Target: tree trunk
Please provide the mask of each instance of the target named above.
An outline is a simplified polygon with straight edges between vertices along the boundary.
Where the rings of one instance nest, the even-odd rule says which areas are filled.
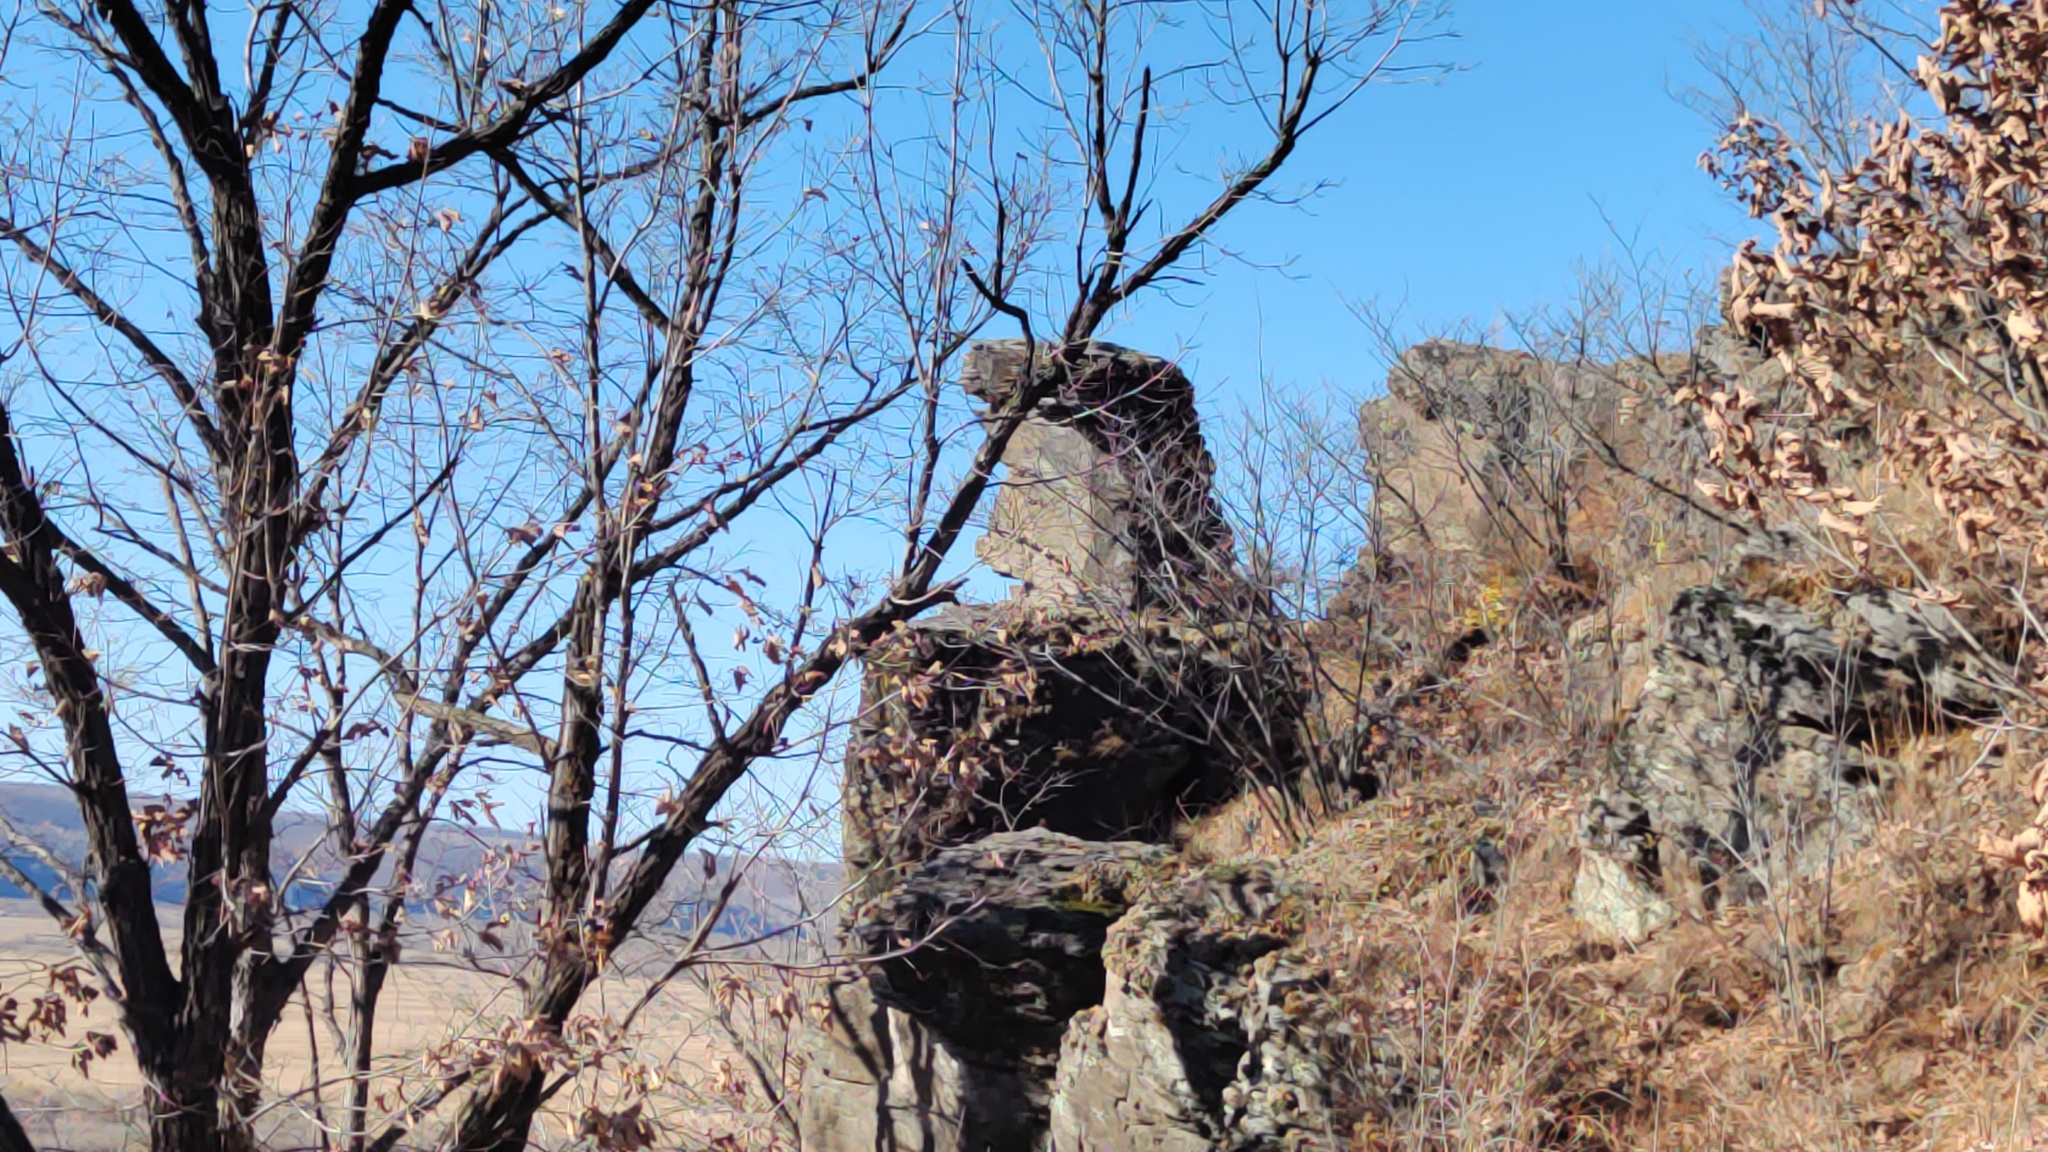
[[[146,1090],[149,1096],[148,1125],[151,1152],[225,1152],[227,1144],[222,1138],[216,1087],[210,1082],[201,1086],[179,1091],[174,1095]]]
[[[35,1152],[34,1147],[25,1130],[11,1111],[3,1095],[0,1095],[0,1152]]]
[[[541,1104],[546,1077],[540,1065],[530,1057],[507,1061],[496,1070],[488,1087],[473,1097],[461,1115],[455,1135],[447,1146],[459,1152],[519,1152],[526,1147],[532,1122]],[[558,1028],[574,1009],[594,975],[592,959],[560,947],[547,958],[542,979],[528,999],[528,1018],[544,1027]]]

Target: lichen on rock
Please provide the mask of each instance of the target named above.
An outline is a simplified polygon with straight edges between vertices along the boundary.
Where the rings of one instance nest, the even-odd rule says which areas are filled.
[[[1581,918],[1607,935],[1634,942],[1670,919],[1668,900],[1682,900],[1705,912],[1723,900],[1756,900],[1776,867],[1800,876],[1824,869],[1829,855],[1868,838],[1881,786],[1893,769],[1875,746],[1885,730],[1933,729],[1996,710],[1995,674],[1947,609],[1889,589],[1828,593],[1820,602],[1805,606],[1722,582],[1686,590],[1675,598],[1650,676],[1610,751],[1608,786],[1590,803],[1581,829],[1586,855],[1573,899]],[[1754,537],[1737,552],[1736,571],[1785,563],[1796,549],[1788,536],[1777,532]]]

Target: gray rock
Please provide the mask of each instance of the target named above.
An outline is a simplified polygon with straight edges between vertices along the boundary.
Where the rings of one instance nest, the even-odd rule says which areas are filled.
[[[1060,1039],[1072,1017],[1103,999],[1103,943],[1145,875],[1166,863],[1166,849],[1133,843],[1093,843],[1039,830],[1000,834],[940,852],[905,877],[857,928],[863,947],[877,959],[865,980],[836,984],[830,991],[828,1021],[808,1034],[798,1124],[806,1152],[1027,1152],[1045,1147],[1050,1086]]]
[[[905,629],[867,653],[861,714],[851,736],[841,796],[845,861],[862,879],[845,931],[867,961],[868,980],[835,988],[831,1024],[810,1038],[798,1127],[808,1152],[1041,1152],[1049,1141],[1056,1072],[1077,1020],[1105,1019],[1110,1038],[1123,1026],[1105,1004],[1109,929],[1160,880],[1175,821],[1291,764],[1300,703],[1286,645],[1259,641],[1271,606],[1233,572],[1229,534],[1211,496],[1212,463],[1202,444],[1188,381],[1172,364],[1102,343],[1029,366],[1021,342],[995,342],[970,349],[963,384],[997,410],[1025,379],[1057,382],[1009,444],[981,558],[1020,585],[1001,605],[956,606]],[[1127,934],[1168,949],[1157,990],[1179,1071],[1157,1063],[1071,1071],[1077,1109],[1097,1078],[1121,1099],[1157,1090],[1160,1124],[1134,1147],[1175,1147],[1178,1133],[1233,1149],[1289,1131],[1317,1090],[1271,1016],[1298,978],[1257,961],[1282,943],[1247,929],[1193,928],[1203,914],[1257,919],[1273,886],[1241,875],[1234,886],[1181,895],[1167,909],[1137,917]],[[1115,993],[1135,1021],[1143,995],[1134,984]]]
[[[1599,937],[1615,943],[1639,944],[1675,918],[1675,909],[1632,868],[1599,851],[1584,851],[1571,895],[1572,911]]]
[[[906,876],[855,930],[867,954],[885,957],[871,968],[875,999],[912,1016],[958,1058],[981,1067],[1048,1075],[1067,1023],[1079,1011],[1102,1001],[1104,990],[1103,947],[1110,925],[1123,916],[1148,872],[1163,868],[1170,854],[1158,846],[1125,842],[1092,842],[1038,829],[990,836],[972,844],[944,849]]]
[[[1610,787],[1591,805],[1582,826],[1587,854],[1575,892],[1575,906],[1586,921],[1618,939],[1637,938],[1667,916],[1660,902],[1684,887],[1709,907],[1722,900],[1757,898],[1768,858],[1805,873],[1823,865],[1830,846],[1853,842],[1868,832],[1880,786],[1891,767],[1867,750],[1871,736],[1888,725],[1935,727],[1995,710],[1997,674],[1947,611],[1889,589],[1841,593],[1817,611],[1717,584],[1679,594],[1647,682],[1612,751]],[[1745,546],[1741,565],[1773,564],[1790,544],[1784,536],[1765,536]]]
[[[1080,612],[1052,615],[1015,604],[955,608],[904,631],[868,658],[863,685],[864,708],[853,729],[842,786],[843,857],[855,872],[870,874],[869,892],[886,890],[894,870],[913,865],[939,846],[964,843],[1006,828],[1038,826],[1092,840],[1166,840],[1177,820],[1234,795],[1246,778],[1268,778],[1291,758],[1293,700],[1274,688],[1247,700],[1245,683],[1292,684],[1286,668],[1260,669],[1219,630],[1215,635],[1167,626],[1141,628]]]
[[[798,1102],[798,1126],[806,1152],[984,1152],[988,1149],[1029,1149],[1042,1140],[1043,1125],[1030,1102],[1017,1096],[1016,1077],[978,1069],[957,1059],[911,1016],[876,1003],[865,980],[835,983],[828,991],[829,1018],[823,1027],[811,1029],[804,1037],[806,1062]]]
[[[1132,608],[1181,601],[1190,589],[1230,566],[1230,535],[1210,492],[1214,466],[1200,435],[1191,385],[1175,364],[1111,344],[1093,341],[1073,353],[1069,362],[1056,366],[1040,351],[1039,373],[1057,378],[1057,385],[1016,432],[1003,455],[1005,473],[976,552],[993,570],[1019,581],[1022,596]],[[965,356],[962,384],[968,393],[998,409],[1013,395],[1025,372],[1027,348],[1021,339],[978,343]]]
[[[1033,378],[1056,382],[1006,447],[1005,472],[980,549],[991,567],[1020,581],[1017,596],[996,605],[953,605],[877,646],[865,657],[862,709],[850,740],[842,793],[844,857],[873,897],[934,850],[1011,828],[1039,826],[1093,840],[1166,840],[1176,819],[1233,795],[1247,777],[1277,782],[1292,765],[1300,705],[1288,647],[1266,628],[1272,606],[1235,572],[1228,531],[1211,495],[1212,464],[1201,440],[1190,384],[1174,364],[1108,344],[1091,342],[1055,365],[1040,351]],[[1019,340],[975,344],[965,358],[963,387],[999,410],[1026,378],[1027,347]]]
[[[1106,948],[1107,984],[1103,1003],[1076,1016],[1064,1037],[1050,1099],[1051,1147],[1058,1152],[1135,1152],[1160,1148],[1188,1152],[1318,1147],[1329,1126],[1329,1074],[1324,1037],[1327,1002],[1322,975],[1303,971],[1282,951],[1288,939],[1262,926],[1285,897],[1285,888],[1263,869],[1245,868],[1197,878],[1154,902],[1138,905],[1111,929]]]
[[[1456,341],[1432,340],[1407,348],[1390,367],[1383,395],[1360,410],[1360,436],[1375,462],[1373,491],[1375,547],[1390,555],[1434,562],[1479,556],[1520,564],[1573,566],[1572,552],[1625,554],[1641,545],[1613,531],[1623,518],[1616,501],[1652,495],[1652,489],[1690,490],[1691,469],[1705,456],[1705,441],[1681,409],[1655,401],[1646,380],[1687,374],[1689,365],[1671,360],[1592,364],[1561,348],[1556,358]],[[1672,512],[1687,535],[1704,527],[1684,511]]]

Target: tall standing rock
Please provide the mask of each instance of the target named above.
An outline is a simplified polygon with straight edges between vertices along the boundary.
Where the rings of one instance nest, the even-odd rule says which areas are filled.
[[[1014,596],[999,604],[954,606],[912,626],[870,653],[843,786],[844,855],[851,868],[872,878],[870,894],[887,888],[887,871],[913,865],[934,850],[1007,828],[1039,826],[1088,839],[1162,840],[1185,811],[1224,799],[1249,775],[1268,775],[1290,756],[1297,710],[1283,654],[1246,628],[1266,607],[1235,571],[1227,528],[1212,495],[1213,463],[1202,441],[1188,379],[1169,362],[1100,342],[1087,344],[1059,366],[1042,357],[1038,371],[1056,373],[1061,385],[1035,409],[1009,443],[980,555],[991,568],[1018,581]],[[1020,384],[1027,349],[1021,340],[976,344],[965,357],[963,387],[998,409]]]
[[[1102,1004],[1106,982],[1102,942],[1128,905],[1124,882],[1143,861],[1161,867],[1175,821],[1290,763],[1300,704],[1281,647],[1264,641],[1267,606],[1235,572],[1229,532],[1212,495],[1213,464],[1200,435],[1189,381],[1172,363],[1099,342],[1032,364],[1021,340],[975,345],[964,358],[963,387],[992,408],[1002,408],[1031,371],[1059,381],[1010,439],[979,557],[1018,586],[1001,604],[955,606],[906,628],[867,654],[861,714],[851,736],[843,787],[844,857],[861,885],[847,932],[874,960],[867,979],[833,988],[834,1025],[814,1037],[799,1123],[808,1152],[1033,1150],[1048,1146],[1055,1073],[1071,1021]]]
[[[1041,351],[1039,372],[1059,372],[1061,385],[1018,427],[1003,456],[1005,473],[976,553],[990,568],[1019,582],[1018,594],[1068,606],[1183,609],[1219,590],[1203,587],[1230,571],[1230,535],[1211,494],[1214,467],[1199,431],[1191,384],[1175,364],[1110,344],[1091,341],[1057,367]],[[978,343],[965,356],[962,381],[968,394],[999,410],[1023,381],[1027,348],[1021,339]]]

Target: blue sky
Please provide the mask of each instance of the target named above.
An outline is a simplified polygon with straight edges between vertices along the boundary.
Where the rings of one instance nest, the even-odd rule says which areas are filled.
[[[1171,306],[1155,299],[1110,335],[1118,341],[1165,353],[1180,347],[1207,404],[1246,394],[1263,368],[1282,391],[1371,391],[1384,376],[1384,362],[1344,301],[1372,299],[1401,309],[1405,329],[1419,336],[1464,322],[1480,325],[1569,295],[1581,266],[1621,255],[1624,243],[1666,269],[1711,274],[1748,223],[1695,163],[1714,137],[1713,126],[1681,98],[1707,81],[1695,47],[1747,34],[1754,23],[1740,0],[1457,0],[1451,23],[1458,35],[1420,50],[1461,68],[1436,80],[1378,87],[1308,142],[1283,176],[1329,176],[1338,183],[1301,207],[1258,205],[1227,222],[1223,242],[1283,268],[1223,264]]]
[[[1373,390],[1385,374],[1374,340],[1347,309],[1347,299],[1402,306],[1405,329],[1417,337],[1557,301],[1570,294],[1581,266],[1613,254],[1625,238],[1664,267],[1708,275],[1747,224],[1694,163],[1715,130],[1679,96],[1704,80],[1694,44],[1744,34],[1751,23],[1740,0],[1454,0],[1456,38],[1423,45],[1410,61],[1437,60],[1458,68],[1436,82],[1376,87],[1306,142],[1276,185],[1283,190],[1324,179],[1335,184],[1303,206],[1249,205],[1228,219],[1218,240],[1278,268],[1218,263],[1199,284],[1149,301],[1106,335],[1147,351],[1183,355],[1209,419],[1222,418],[1268,374],[1282,394],[1312,396],[1335,388],[1350,397]],[[809,571],[800,540],[780,523],[731,542],[731,557],[792,583]],[[530,770],[505,775],[515,823],[533,817],[539,795]],[[895,558],[896,540],[886,535],[884,547],[844,552],[846,566],[880,572]],[[833,768],[829,758],[767,771],[769,789],[786,798],[794,774]],[[1002,581],[981,572],[971,594],[1002,595]],[[1198,136],[1212,122],[1213,108],[1189,109]],[[1192,147],[1183,166],[1204,166]]]

